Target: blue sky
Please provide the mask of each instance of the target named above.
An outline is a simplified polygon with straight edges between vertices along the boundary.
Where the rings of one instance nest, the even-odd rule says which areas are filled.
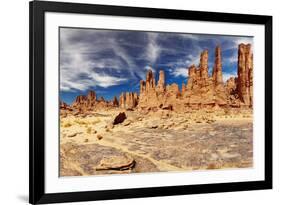
[[[139,92],[139,80],[145,79],[145,75],[148,69],[154,70],[157,82],[159,70],[165,70],[166,84],[178,83],[181,88],[182,82],[186,83],[188,78],[187,73],[187,68],[192,64],[198,65],[201,52],[207,48],[209,52],[209,73],[211,74],[213,68],[215,49],[216,45],[220,45],[222,50],[222,58],[223,74],[224,80],[237,75],[237,52],[238,44],[243,43],[252,43],[252,37],[196,34],[169,33],[159,32],[126,31],[110,30],[84,29],[78,28],[60,28],[60,98],[67,103],[71,103],[77,95],[86,94],[90,90],[94,90],[99,98],[102,96],[109,101],[115,96],[119,97],[120,93],[125,91],[134,92]]]

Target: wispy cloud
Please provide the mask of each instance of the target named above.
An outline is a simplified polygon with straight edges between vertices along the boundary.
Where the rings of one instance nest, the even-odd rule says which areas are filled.
[[[110,76],[109,75],[94,73],[94,71],[91,75],[91,77],[94,83],[95,84],[100,86],[106,88],[110,86],[117,85],[127,80],[126,78],[121,78]]]
[[[237,63],[238,59],[238,55],[237,54],[232,56],[231,56],[228,58],[226,58],[229,63]]]
[[[171,71],[171,74],[176,77],[182,76],[183,77],[187,77],[188,76],[188,72],[187,68],[179,67],[180,68],[175,68],[175,69]]]
[[[225,82],[231,77],[236,77],[237,76],[236,73],[232,72],[231,73],[227,73],[223,72],[223,81]]]
[[[187,57],[187,58],[185,62],[187,66],[194,65],[192,64],[197,65],[199,65],[200,58],[200,54],[198,52],[197,56],[196,54],[189,54]]]
[[[115,41],[118,36],[111,32],[104,31],[83,29],[84,30],[74,29],[61,29],[60,42],[61,47],[60,52],[60,74],[61,72],[60,86],[62,91],[73,91],[78,90],[82,91],[97,86],[104,87],[104,88],[124,82],[127,79],[117,74],[123,71],[129,73],[131,77],[135,77],[133,71],[136,67],[134,62],[124,49],[119,46]],[[108,55],[101,55],[106,54]]]
[[[90,89],[109,88],[110,86],[121,85],[128,86],[128,82],[134,86],[134,90],[138,88],[139,80],[144,79],[148,68],[155,72],[160,68],[165,70],[170,77],[169,81],[186,79],[188,73],[187,69],[191,64],[199,65],[200,53],[205,49],[209,49],[209,71],[211,72],[214,59],[215,46],[219,44],[222,48],[224,80],[236,75],[237,65],[237,48],[240,43],[253,43],[253,38],[210,35],[187,34],[167,33],[145,32],[116,31],[89,29],[79,29],[61,28],[60,43],[60,86],[62,91],[84,91]]]
[[[251,37],[237,37],[228,39],[230,38],[228,37],[222,37],[222,45],[223,45],[222,49],[223,51],[232,50],[237,50],[239,45],[240,44],[242,43],[247,44],[251,44],[253,47],[253,38]]]
[[[192,40],[199,41],[200,39],[200,35],[192,34],[179,34],[179,36],[182,36],[180,37]]]
[[[146,50],[146,57],[148,61],[152,64],[154,64],[159,56],[160,52],[161,52],[161,48],[160,47],[157,43],[157,39],[158,35],[157,33],[148,33],[147,32],[148,42]]]

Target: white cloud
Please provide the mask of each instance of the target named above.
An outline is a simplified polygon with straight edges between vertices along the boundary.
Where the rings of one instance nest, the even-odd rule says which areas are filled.
[[[146,59],[152,64],[154,64],[159,56],[161,51],[161,49],[159,45],[157,44],[157,40],[158,34],[156,33],[147,33],[148,41],[148,43],[146,49]]]
[[[178,68],[174,68],[176,69],[172,70],[171,74],[175,76],[176,77],[182,76],[183,77],[187,77],[188,75],[188,69],[186,68],[180,67]]]
[[[60,87],[62,91],[69,91],[78,90],[82,91],[87,90],[92,87],[98,86],[106,88],[110,86],[117,85],[126,81],[128,79],[124,78],[116,77],[105,74],[97,73],[93,71],[86,70],[82,73],[78,72],[80,71],[68,73],[63,70],[61,70],[61,77],[63,74],[63,78],[61,78],[61,80]],[[79,74],[80,75],[83,74],[87,76],[86,80],[83,78],[79,78]]]
[[[238,59],[237,55],[234,55],[232,56],[227,59],[229,63],[237,63]]]
[[[117,85],[127,80],[126,78],[120,78],[107,75],[102,74],[92,73],[91,76],[92,79],[96,85],[106,88],[110,86]]]
[[[223,71],[223,81],[225,82],[231,77],[237,77],[235,73],[224,73]]]
[[[188,67],[194,64],[194,65],[198,66],[200,61],[200,55],[203,50],[197,43],[197,41],[193,41],[193,48],[190,54],[189,52],[188,55],[187,54],[185,62],[187,67]]]
[[[225,50],[234,49],[238,49],[239,44],[243,43],[244,44],[251,44],[253,47],[253,38],[251,37],[235,37],[237,38],[233,38],[233,40],[231,40],[227,47],[224,47],[221,49]]]
[[[147,71],[150,70],[152,70],[155,74],[155,69],[152,67],[148,65],[143,68]]]
[[[192,40],[199,41],[200,39],[200,35],[192,34],[180,34],[178,35],[184,38],[186,38]]]
[[[195,65],[199,65],[200,57],[198,56],[192,56],[192,57],[187,59],[185,62],[187,66],[190,66],[194,64]]]
[[[253,38],[247,37],[241,37],[237,38],[234,42],[234,43],[236,47],[237,49],[238,47],[238,45],[242,43],[247,44],[253,44]]]
[[[106,31],[94,30],[62,29],[60,37],[61,42],[60,43],[61,47],[60,52],[60,84],[61,90],[66,91],[80,90],[81,91],[89,89],[91,87],[100,86],[105,88],[113,85],[117,85],[123,82],[127,79],[108,73],[105,69],[115,69],[116,73],[120,73],[123,70],[129,71],[134,77],[133,70],[136,66],[129,56],[114,40],[115,36],[111,33]],[[100,57],[100,52],[107,52],[112,50],[120,58],[104,58]]]
[[[178,58],[174,59],[175,62],[165,62],[171,69],[170,73],[176,77],[180,76],[187,77],[188,73],[187,68],[194,63],[198,67],[200,57],[200,53],[203,49],[198,42],[202,39],[216,40],[212,37],[204,37],[194,34],[182,34],[181,36],[187,39],[192,39],[191,44],[181,49],[177,47],[161,46],[164,37],[158,33],[146,33],[144,37],[148,41],[142,44],[134,45],[135,42],[127,41],[119,37],[117,32],[101,30],[83,29],[61,29],[60,71],[61,75],[61,89],[65,91],[80,90],[82,91],[95,86],[107,87],[120,84],[128,80],[141,78],[145,78],[145,72],[150,69],[155,72],[154,66],[160,66],[155,64],[161,54],[167,54],[172,55],[181,52],[181,56],[186,56],[180,59]],[[223,44],[223,37],[220,43],[223,45],[222,49],[237,48],[239,43],[253,43],[253,39],[248,37],[236,37],[231,40],[225,39],[229,43]],[[124,44],[131,46],[135,46],[139,47],[141,52],[136,55],[131,55],[128,49],[125,49]],[[237,52],[232,56],[222,60],[226,63],[228,62],[233,63],[237,62]],[[136,64],[138,58],[146,62],[147,66],[140,68]],[[224,74],[224,75],[224,80],[236,74]],[[103,53],[114,53],[112,57]],[[212,62],[209,62],[210,68]],[[160,37],[162,41],[159,41]]]

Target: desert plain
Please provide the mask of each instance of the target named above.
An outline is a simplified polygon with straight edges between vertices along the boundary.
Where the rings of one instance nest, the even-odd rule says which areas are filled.
[[[126,118],[123,122],[116,125],[112,124],[113,118],[121,112],[117,110],[116,111],[94,112],[90,114],[84,115],[61,117],[61,124],[60,153],[61,157],[60,172],[61,176],[74,176],[119,173],[157,172],[164,171],[178,171],[227,168],[243,168],[252,166],[253,153],[252,150],[252,113],[245,111],[238,113],[224,113],[224,111],[217,111],[213,114],[206,111],[199,111],[191,113],[177,114],[168,111],[144,114],[131,111],[126,112]]]

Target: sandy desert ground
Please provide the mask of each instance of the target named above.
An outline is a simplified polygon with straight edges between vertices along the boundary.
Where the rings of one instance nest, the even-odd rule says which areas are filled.
[[[204,170],[209,169],[241,168],[252,167],[253,163],[253,155],[252,138],[253,134],[251,110],[238,111],[226,110],[210,111],[206,110],[194,111],[187,113],[176,113],[165,110],[154,112],[125,111],[120,108],[101,112],[92,112],[81,114],[75,114],[61,115],[60,120],[60,176],[82,176],[102,174],[113,174],[149,172],[178,171]],[[127,118],[121,123],[113,125],[114,118],[123,110]]]

